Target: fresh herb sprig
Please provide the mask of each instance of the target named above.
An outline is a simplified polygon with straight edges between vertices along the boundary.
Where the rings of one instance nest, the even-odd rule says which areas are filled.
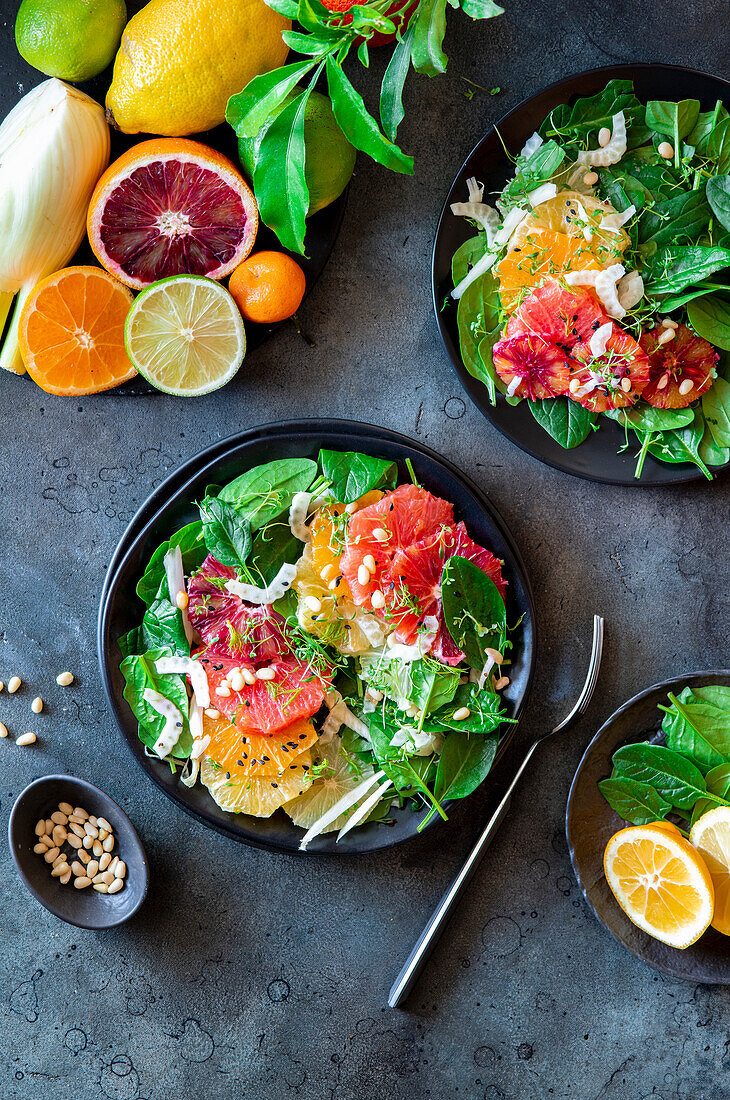
[[[443,50],[447,0],[416,0],[394,10],[393,0],[378,0],[354,5],[347,13],[330,11],[318,0],[267,0],[271,8],[300,25],[300,29],[284,32],[283,38],[293,51],[306,57],[253,79],[228,102],[226,117],[240,139],[258,139],[252,181],[262,220],[274,231],[285,248],[304,254],[309,193],[305,177],[306,142],[304,124],[307,102],[318,81],[325,78],[335,120],[350,144],[393,172],[413,174],[413,159],[396,145],[397,130],[404,116],[403,91],[410,69],[430,77],[446,71],[447,58]],[[362,66],[369,67],[369,43],[375,34],[395,35],[395,47],[381,84],[378,123],[343,68],[353,50]],[[448,0],[475,20],[497,16],[504,10],[492,0]]]

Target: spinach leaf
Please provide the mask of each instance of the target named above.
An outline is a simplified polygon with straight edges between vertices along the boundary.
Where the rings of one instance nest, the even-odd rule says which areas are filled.
[[[693,129],[687,136],[687,143],[694,147],[698,155],[707,156],[709,139],[717,127],[728,115],[721,101],[718,100],[713,110],[700,113]]]
[[[140,626],[134,628],[118,639],[118,645],[123,658],[132,655],[137,654],[144,651],[145,647],[142,641],[142,632]]]
[[[647,103],[646,112],[646,125],[655,132],[672,138],[676,150],[679,145],[679,141],[693,130],[698,120],[700,109],[700,101],[691,99],[686,99],[678,102],[653,100]]]
[[[707,790],[718,796],[726,801],[730,798],[730,763],[726,763],[717,766],[709,771],[705,776]]]
[[[465,558],[453,555],[445,564],[441,580],[443,611],[446,627],[455,644],[463,651],[470,666],[480,673],[487,661],[486,648],[492,648],[502,651],[506,640],[506,610],[504,601],[493,581],[477,565]]]
[[[237,510],[233,505],[226,503],[220,498],[205,498],[199,505],[203,526],[205,542],[209,550],[222,564],[236,569],[239,573],[246,571],[246,565],[251,546],[251,531],[249,523]]]
[[[369,731],[375,757],[380,767],[398,790],[409,795],[419,791],[433,804],[434,798],[414,765],[419,761],[427,765],[431,762],[426,758],[414,758],[410,761],[403,748],[392,746],[391,741],[395,728],[386,719],[381,710],[367,716]]]
[[[720,446],[715,440],[710,430],[710,426],[706,424],[705,430],[698,451],[700,458],[709,466],[723,466],[730,461],[730,448]]]
[[[334,497],[338,502],[346,504],[356,501],[366,493],[374,489],[394,488],[397,481],[397,466],[395,462],[356,452],[341,452],[322,449],[319,454],[319,463],[323,475],[331,484],[331,490]]]
[[[704,432],[704,419],[699,409],[694,409],[693,414],[693,421],[689,425],[667,431],[658,432],[649,443],[648,452],[665,462],[679,464],[689,462],[694,463],[701,470],[708,480],[712,480],[712,476],[699,454],[699,448]]]
[[[467,275],[469,271],[487,250],[487,238],[485,232],[480,232],[475,236],[467,239],[456,251],[452,259],[452,280],[455,286]]]
[[[644,107],[634,93],[632,80],[611,80],[603,90],[593,96],[578,98],[571,109],[564,105],[551,113],[538,130],[542,136],[559,136],[563,142],[582,140],[604,127],[611,128],[613,116],[623,109],[628,129],[632,129],[643,122]],[[636,135],[643,141],[645,134]]]
[[[673,807],[680,810],[689,810],[698,798],[706,794],[706,784],[701,772],[692,762],[678,752],[662,746],[640,743],[623,746],[613,754],[613,763],[616,774],[650,785],[667,802]]]
[[[516,174],[503,190],[502,197],[519,198],[526,196],[541,184],[549,180],[561,167],[565,159],[565,152],[559,144],[552,139],[545,142],[527,158],[518,158]]]
[[[148,607],[156,600],[162,580],[165,576],[164,559],[165,555],[170,548],[180,547],[185,572],[190,573],[201,565],[208,553],[203,538],[203,529],[201,521],[194,521],[173,534],[170,539],[162,543],[153,553],[141,578],[136,587],[137,594]]]
[[[141,655],[131,655],[125,658],[120,667],[126,682],[123,694],[139,723],[139,738],[148,748],[152,748],[161,734],[166,720],[144,700],[144,689],[153,690],[172,702],[180,710],[183,717],[183,730],[170,755],[185,760],[190,754],[192,743],[188,722],[188,698],[185,677],[180,674],[159,674],[155,668],[155,661],[161,657],[173,655],[169,648],[155,648]]]
[[[650,784],[619,775],[599,782],[598,787],[603,796],[614,811],[623,819],[635,825],[640,825],[665,818],[671,809],[671,805]]]
[[[716,295],[709,294],[693,301],[688,305],[687,312],[690,323],[697,334],[703,337],[715,346],[724,350],[730,350],[730,302],[724,300]]]
[[[488,272],[482,279],[478,279],[469,286],[458,302],[457,317],[461,353],[464,364],[471,375],[484,383],[489,393],[491,403],[495,405],[497,389],[502,392],[506,389],[494,370],[491,354],[492,348],[501,335],[500,314],[500,303],[498,285],[492,273]]]
[[[723,377],[717,377],[710,388],[703,396],[701,404],[707,428],[711,434],[716,445],[723,449],[730,448],[730,384]]]
[[[490,771],[494,761],[498,738],[494,735],[484,737],[467,733],[450,732],[445,739],[439,759],[434,788],[435,797],[440,801],[461,799],[471,794],[484,780]]]
[[[692,759],[699,769],[704,772],[730,759],[730,711],[724,711],[710,702],[690,702],[691,692],[683,693],[682,701],[670,693],[669,698],[672,705],[666,714],[662,724],[668,746]]]
[[[400,40],[396,45],[383,77],[380,95],[380,118],[383,131],[390,140],[395,142],[398,128],[404,116],[402,98],[404,86],[411,64],[411,54],[415,29],[414,24],[410,23]]]
[[[409,696],[425,717],[452,701],[459,686],[460,676],[459,670],[444,665],[439,662],[427,659],[412,662],[410,668],[411,689]]]
[[[696,687],[692,689],[688,689],[679,696],[681,700],[699,701],[711,704],[721,710],[726,710],[730,713],[730,687],[722,685],[709,685],[704,687]]]
[[[718,171],[723,174],[730,172],[730,117],[725,117],[716,125],[707,140],[706,156],[716,163]]]
[[[289,508],[295,493],[308,490],[317,475],[317,464],[308,458],[279,459],[253,468],[224,486],[219,495],[219,499],[234,506],[241,516],[249,521],[252,531],[257,530],[278,517]]]
[[[649,296],[668,294],[675,294],[685,288],[730,265],[730,249],[713,246],[691,245],[667,245],[657,251],[648,262],[646,269],[646,291]]]
[[[496,692],[479,689],[476,684],[465,684],[459,686],[452,700],[432,713],[425,724],[427,730],[437,732],[452,730],[459,732],[486,733],[493,732],[502,724],[514,724],[516,720],[505,717],[501,707],[502,701]],[[456,720],[453,715],[466,706],[470,710],[469,718]]]
[[[167,579],[163,577],[157,597],[147,609],[142,619],[141,634],[141,651],[167,647],[175,655],[190,656],[190,648],[184,628],[181,610],[170,602]]]
[[[596,415],[574,401],[559,397],[554,399],[528,402],[528,406],[534,418],[553,439],[566,449],[571,449],[579,445],[589,436],[596,421]]]
[[[694,422],[694,410],[690,408],[684,409],[661,409],[646,405],[610,410],[605,413],[606,418],[614,420],[624,427],[630,428],[638,432],[661,432],[683,427]]]
[[[685,238],[690,239],[698,236],[709,223],[711,211],[703,190],[698,190],[679,193],[671,198],[656,202],[651,208],[644,211],[639,221],[638,239],[643,255],[650,255],[659,248]]]
[[[708,202],[721,225],[726,229],[730,230],[730,175],[713,176],[708,182],[706,189]]]
[[[302,552],[302,544],[292,533],[287,524],[273,524],[259,530],[253,538],[248,566],[257,583],[267,584],[271,582],[284,564],[297,562]]]

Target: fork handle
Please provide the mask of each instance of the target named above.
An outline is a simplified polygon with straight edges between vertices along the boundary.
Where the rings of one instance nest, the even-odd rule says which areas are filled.
[[[532,744],[505,793],[455,878],[440,900],[389,992],[388,1003],[391,1008],[398,1007],[408,996],[437,943],[463,892],[466,888],[510,807],[512,795],[539,742]]]

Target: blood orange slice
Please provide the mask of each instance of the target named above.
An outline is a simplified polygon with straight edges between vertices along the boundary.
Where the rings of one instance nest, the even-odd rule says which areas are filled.
[[[570,361],[566,353],[552,343],[538,335],[525,334],[520,336],[502,338],[494,347],[493,360],[496,371],[507,387],[510,396],[514,395],[531,400],[549,399],[567,393],[570,379]]]
[[[218,280],[231,273],[252,251],[258,225],[258,209],[252,192],[232,162],[215,150],[195,141],[173,138],[140,142],[113,163],[98,181],[90,202],[87,223],[90,245],[102,265],[112,274],[129,286],[139,290],[162,278],[183,274],[201,275]]]
[[[666,338],[667,328],[659,325],[642,334],[639,341],[650,362],[649,378],[642,395],[647,402],[657,408],[677,409],[687,407],[704,394],[712,384],[719,355],[709,342],[698,336],[685,325],[678,325],[674,337],[659,345],[659,338]]]
[[[573,349],[575,364],[570,384],[569,395],[580,404],[594,412],[600,412],[632,405],[643,395],[650,375],[650,363],[648,357],[638,342],[618,325],[607,317],[603,324],[612,323],[612,329],[607,342],[605,352],[597,356],[592,355],[589,343],[576,344]]]
[[[260,606],[248,604],[225,589],[225,581],[237,579],[235,570],[222,564],[212,555],[208,555],[197,573],[191,578],[188,588],[189,603],[188,612],[191,623],[206,644],[208,654],[230,657],[254,664],[270,660],[288,649],[282,632],[283,620],[269,605]]]
[[[252,730],[264,735],[271,735],[300,719],[311,717],[323,704],[326,684],[312,670],[310,666],[292,656],[275,658],[267,667],[273,671],[273,678],[264,680],[257,678],[253,685],[245,684],[239,692],[230,686],[229,677],[239,665],[235,660],[221,656],[216,657],[203,653],[199,658],[206,672],[210,689],[211,707],[226,715],[242,733]]]

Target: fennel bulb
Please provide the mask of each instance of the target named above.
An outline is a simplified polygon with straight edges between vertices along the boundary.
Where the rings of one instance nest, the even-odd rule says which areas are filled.
[[[17,344],[18,323],[23,304],[39,280],[68,264],[84,236],[87,210],[93,188],[109,161],[110,137],[102,106],[90,97],[54,78],[43,82],[22,98],[0,125],[0,331],[4,326],[16,296],[14,312],[0,352],[0,367],[18,374],[25,372]]]

